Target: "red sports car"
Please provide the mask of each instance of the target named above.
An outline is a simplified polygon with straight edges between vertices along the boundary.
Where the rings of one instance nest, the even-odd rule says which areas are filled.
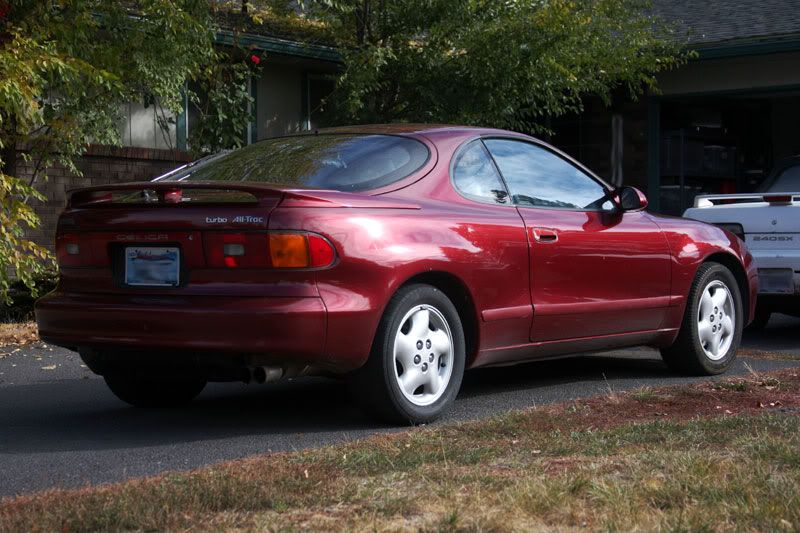
[[[584,351],[643,345],[659,347],[668,366],[684,373],[717,374],[729,368],[756,302],[757,279],[751,256],[736,235],[707,224],[648,213],[646,196],[633,187],[614,188],[567,155],[532,137],[494,129],[400,125],[344,128],[272,139],[200,160],[150,182],[86,188],[74,191],[59,221],[56,246],[62,279],[57,289],[37,302],[36,313],[42,339],[76,351],[122,400],[138,406],[169,405],[194,398],[208,381],[267,381],[307,374],[345,375],[366,409],[385,418],[418,423],[434,419],[456,398],[465,369],[549,358]]]

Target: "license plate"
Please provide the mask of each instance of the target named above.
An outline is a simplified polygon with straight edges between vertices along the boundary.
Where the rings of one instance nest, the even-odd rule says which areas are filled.
[[[759,292],[770,294],[793,294],[794,290],[793,269],[758,269],[759,283]]]
[[[125,247],[125,284],[133,286],[177,286],[180,281],[180,255],[178,247],[141,247]]]

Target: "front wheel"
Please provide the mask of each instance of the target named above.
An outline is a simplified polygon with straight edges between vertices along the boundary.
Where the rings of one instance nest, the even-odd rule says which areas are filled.
[[[369,360],[350,380],[351,390],[367,411],[387,421],[416,424],[430,422],[439,416],[454,400],[459,390],[465,366],[465,344],[462,324],[457,311],[451,301],[439,290],[434,287],[420,284],[401,288],[390,301],[379,325]]]
[[[715,263],[707,263],[700,266],[690,289],[682,323],[678,336],[673,345],[661,351],[665,363],[672,369],[682,373],[694,375],[713,375],[725,372],[734,360],[741,338],[743,322],[743,314],[740,291],[733,274],[725,266]]]
[[[136,407],[154,408],[161,407],[172,407],[182,405],[190,402],[202,391],[206,384],[205,380],[198,378],[181,378],[165,377],[161,378],[133,376],[116,373],[104,375],[105,381],[110,390],[121,400]]]

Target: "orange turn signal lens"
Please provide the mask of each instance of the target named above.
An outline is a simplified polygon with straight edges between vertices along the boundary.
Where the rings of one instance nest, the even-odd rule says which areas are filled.
[[[287,233],[269,233],[269,246],[272,268],[306,268],[310,266],[308,242],[305,234]]]
[[[322,236],[313,233],[289,231],[264,232],[220,232],[212,231],[204,234],[203,238],[207,265],[212,268],[266,268],[287,269],[324,268],[333,265],[337,256],[332,244]],[[63,245],[63,250],[60,256],[69,256]]]

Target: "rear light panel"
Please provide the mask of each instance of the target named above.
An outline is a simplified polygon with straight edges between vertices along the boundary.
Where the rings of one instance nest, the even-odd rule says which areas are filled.
[[[73,234],[63,234],[56,237],[56,254],[59,266],[64,267],[78,267],[85,266],[91,263],[91,252],[90,248],[86,242],[81,242],[80,236]]]
[[[312,269],[329,267],[335,262],[335,251],[333,245],[325,238],[314,233],[281,231],[264,233],[258,232],[210,232],[204,233],[203,239],[207,265],[212,268],[262,268],[285,269]]]
[[[56,235],[56,254],[60,268],[93,267],[110,266],[110,248],[131,245],[145,245],[160,246],[168,243],[182,247],[189,268],[202,268],[203,264],[208,268],[233,269],[318,269],[332,266],[337,258],[332,244],[321,235],[299,231],[245,232],[210,231],[186,233],[182,232],[152,233],[146,232],[128,234],[99,232],[95,233],[63,232]],[[202,234],[202,247],[194,247],[191,242],[199,242]],[[192,241],[192,236],[196,236],[198,241]]]
[[[213,268],[270,268],[268,243],[266,233],[211,232],[203,233],[203,240],[207,266]]]
[[[715,225],[732,233],[740,239],[744,241],[745,239],[745,234],[742,225],[738,223],[715,223]]]
[[[94,233],[57,233],[55,241],[56,256],[59,267],[64,268],[87,267],[103,267],[109,265],[109,257],[105,250],[107,245],[104,238],[98,239]]]

